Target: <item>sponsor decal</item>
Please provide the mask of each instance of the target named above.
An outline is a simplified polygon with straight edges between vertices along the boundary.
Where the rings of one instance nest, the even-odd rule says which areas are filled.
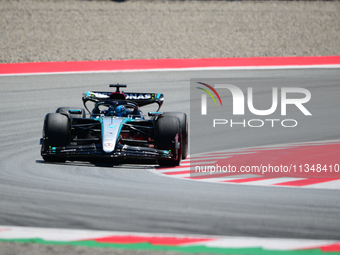
[[[143,99],[145,100],[150,99],[152,98],[151,94],[135,93],[125,93],[127,101],[128,100],[139,100]]]

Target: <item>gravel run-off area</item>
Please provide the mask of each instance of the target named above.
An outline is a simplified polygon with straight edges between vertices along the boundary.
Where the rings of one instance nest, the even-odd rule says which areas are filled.
[[[0,63],[100,60],[137,59],[188,58],[250,57],[259,56],[319,56],[340,55],[340,1],[270,1],[264,2],[238,1],[128,1],[120,3],[111,1],[39,0],[0,0]]]

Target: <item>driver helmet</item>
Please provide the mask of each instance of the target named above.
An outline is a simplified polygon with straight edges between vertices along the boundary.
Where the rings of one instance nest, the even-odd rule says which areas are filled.
[[[114,107],[113,106],[109,106],[108,110],[106,112],[106,116],[114,116]]]
[[[119,105],[121,106],[117,106],[116,109],[116,115],[122,117],[127,116],[127,111],[125,106],[123,105]]]

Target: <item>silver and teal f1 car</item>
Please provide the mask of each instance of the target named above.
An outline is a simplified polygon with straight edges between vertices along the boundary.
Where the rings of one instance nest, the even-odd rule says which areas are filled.
[[[155,159],[162,166],[175,166],[180,164],[181,160],[187,158],[188,148],[188,127],[187,114],[180,112],[159,112],[164,100],[163,94],[155,93],[133,93],[120,91],[120,88],[127,86],[120,84],[111,84],[110,87],[116,88],[115,92],[88,91],[84,93],[82,99],[85,108],[59,107],[55,113],[48,113],[45,118],[41,143],[41,154],[44,160],[50,162],[64,162],[68,160],[81,160],[90,161],[103,158],[115,160],[144,159]],[[140,108],[152,104],[158,104],[158,110],[144,115]],[[88,104],[92,104],[90,110]]]

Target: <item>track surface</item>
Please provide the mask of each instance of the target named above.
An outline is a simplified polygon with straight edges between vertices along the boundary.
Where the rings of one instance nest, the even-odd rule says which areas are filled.
[[[153,166],[145,165],[97,166],[87,163],[72,162],[64,164],[46,164],[41,160],[39,142],[44,117],[47,112],[54,112],[58,106],[81,106],[81,92],[88,90],[107,90],[108,84],[116,82],[129,84],[129,91],[160,92],[165,93],[165,102],[162,111],[182,111],[189,112],[189,79],[198,77],[211,78],[226,77],[252,83],[248,86],[261,86],[265,80],[275,86],[299,86],[313,89],[313,99],[308,109],[313,113],[313,120],[291,134],[284,132],[276,134],[275,138],[269,140],[266,133],[251,138],[237,130],[230,136],[228,144],[219,144],[220,149],[226,149],[284,143],[339,139],[339,86],[340,74],[339,69],[308,69],[301,70],[173,72],[124,73],[108,74],[83,74],[0,77],[1,95],[1,118],[0,195],[0,225],[93,229],[123,231],[209,234],[220,235],[330,239],[340,239],[340,192],[335,190],[319,190],[258,187],[239,185],[220,185],[167,178],[156,175],[149,171]],[[191,134],[190,140],[201,138],[200,129],[195,129]],[[202,139],[202,147],[207,142]]]

